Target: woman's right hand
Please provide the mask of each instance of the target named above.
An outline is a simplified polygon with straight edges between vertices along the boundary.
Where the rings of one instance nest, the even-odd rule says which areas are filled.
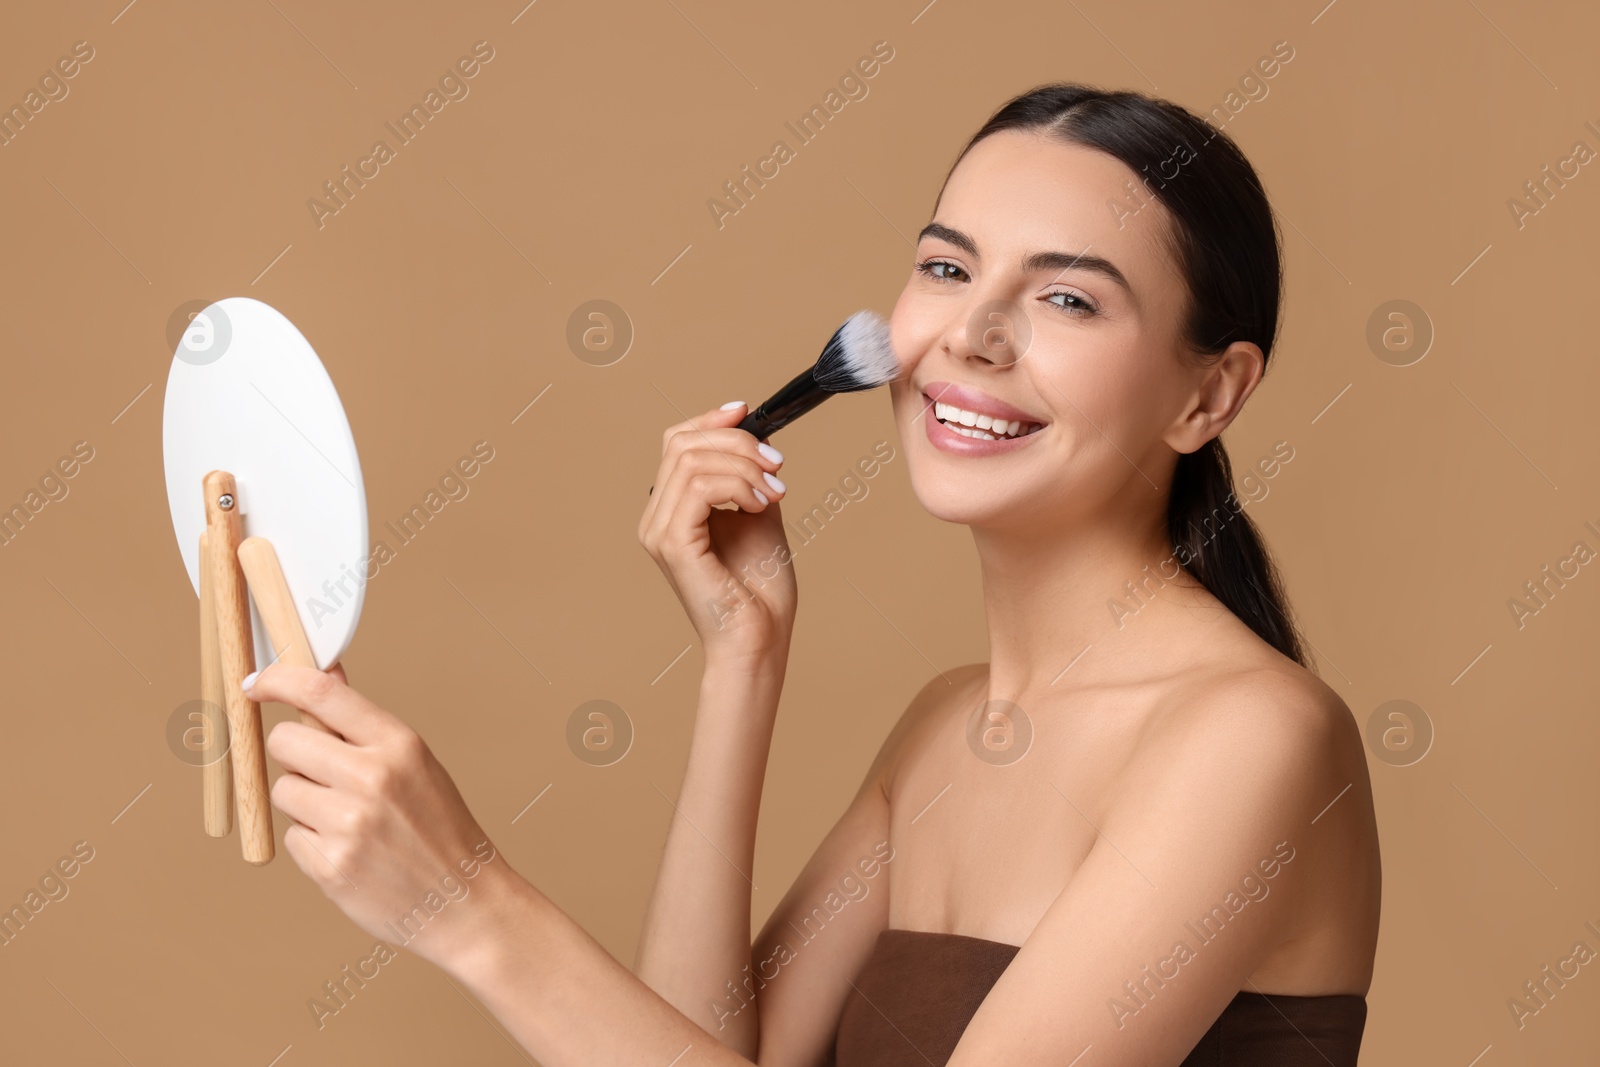
[[[744,659],[786,649],[793,626],[798,593],[778,502],[786,489],[774,474],[782,464],[782,455],[738,426],[748,412],[741,401],[670,426],[664,433],[661,464],[639,527],[639,539],[669,581],[699,635],[708,658],[723,655]],[[731,502],[738,510],[717,507]]]

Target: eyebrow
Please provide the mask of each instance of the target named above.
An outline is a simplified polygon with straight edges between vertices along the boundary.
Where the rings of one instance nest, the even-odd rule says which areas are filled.
[[[1102,275],[1121,286],[1132,296],[1133,290],[1123,273],[1109,260],[1087,252],[1073,253],[1045,251],[1032,253],[1023,260],[1023,269],[1028,272],[1083,270]],[[933,237],[954,245],[976,259],[981,259],[976,243],[970,236],[963,232],[937,222],[932,222],[923,228],[918,239]]]

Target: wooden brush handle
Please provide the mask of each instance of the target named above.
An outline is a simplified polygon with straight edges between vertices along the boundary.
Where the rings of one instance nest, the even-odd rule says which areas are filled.
[[[257,608],[264,622],[278,659],[292,666],[317,668],[317,664],[274,549],[270,542],[260,537],[250,537],[241,542],[237,553]],[[300,708],[300,718],[303,723],[329,733],[333,732],[311,713]]]
[[[220,657],[213,586],[210,571],[208,534],[202,533],[200,537],[200,656],[201,698],[205,705],[204,746],[200,749],[204,831],[211,837],[225,837],[231,832],[234,801],[231,765],[225,756],[228,745],[228,732],[224,709],[226,701]]]
[[[211,579],[215,599],[217,631],[229,732],[237,814],[244,860],[258,866],[272,860],[275,850],[259,704],[245,697],[240,687],[243,678],[255,669],[246,584],[236,556],[241,535],[235,478],[226,471],[212,470],[203,478]],[[221,501],[226,495],[230,506],[223,508]]]

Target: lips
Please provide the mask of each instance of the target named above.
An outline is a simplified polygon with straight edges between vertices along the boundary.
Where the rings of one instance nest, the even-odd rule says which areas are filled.
[[[970,438],[982,439],[991,437],[1003,440],[1025,437],[1045,426],[1046,420],[979,390],[953,383],[934,381],[922,386],[922,396],[933,408],[934,417],[947,428]]]
[[[946,382],[928,382],[921,388],[924,401],[923,420],[928,438],[937,449],[952,455],[971,457],[1000,455],[1025,446],[1047,425],[1047,421],[979,390]]]

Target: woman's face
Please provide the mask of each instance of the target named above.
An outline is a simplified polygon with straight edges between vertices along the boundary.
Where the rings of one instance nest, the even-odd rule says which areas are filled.
[[[914,492],[928,512],[950,522],[997,527],[1093,512],[1124,492],[1131,507],[1157,509],[1164,503],[1174,451],[1199,447],[1181,428],[1198,388],[1197,370],[1180,359],[1179,326],[1187,290],[1163,238],[1171,219],[1131,169],[1109,155],[1032,132],[1006,131],[979,141],[951,173],[932,222],[919,238],[915,268],[890,318],[893,347],[910,372],[890,389]]]

